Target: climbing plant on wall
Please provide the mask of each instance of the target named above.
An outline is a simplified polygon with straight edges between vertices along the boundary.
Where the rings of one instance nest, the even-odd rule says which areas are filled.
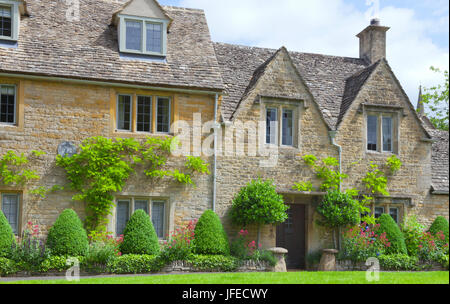
[[[36,170],[29,169],[30,162],[38,159],[47,153],[42,151],[32,150],[27,156],[23,153],[19,154],[10,150],[0,157],[0,185],[19,187],[24,188],[29,182],[41,179]],[[48,188],[41,186],[30,190],[31,194],[39,195],[44,198],[48,192],[55,190],[55,188]]]
[[[208,165],[199,157],[187,157],[183,170],[170,170],[165,167],[172,147],[176,146],[178,142],[176,138],[156,138],[148,137],[143,143],[131,138],[108,139],[103,137],[92,137],[83,141],[79,148],[79,153],[69,156],[57,156],[56,164],[65,169],[67,177],[70,182],[70,187],[79,193],[73,196],[73,200],[86,202],[86,228],[91,231],[106,229],[107,217],[111,212],[113,205],[114,193],[122,191],[129,176],[135,173],[138,166],[142,167],[144,174],[150,178],[160,178],[169,177],[181,183],[196,186],[191,177],[194,173],[209,174]]]

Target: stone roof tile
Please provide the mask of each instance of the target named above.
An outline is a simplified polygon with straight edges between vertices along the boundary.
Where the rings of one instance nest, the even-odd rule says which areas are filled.
[[[111,25],[111,15],[122,7],[123,3],[115,0],[80,0],[80,21],[68,21],[65,16],[68,7],[64,1],[44,0],[27,0],[27,6],[30,17],[24,16],[21,21],[19,39],[17,47],[9,48],[0,47],[0,72],[7,72],[114,82],[122,82],[145,85],[222,91],[223,87],[222,77],[215,54],[204,12],[200,10],[164,7],[165,11],[173,20],[168,36],[167,56],[165,61],[130,58],[125,59],[119,55],[116,26]]]

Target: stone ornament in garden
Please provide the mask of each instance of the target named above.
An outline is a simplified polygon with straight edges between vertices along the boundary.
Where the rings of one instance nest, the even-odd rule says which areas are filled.
[[[277,247],[272,248],[268,249],[268,251],[272,252],[277,261],[277,263],[274,267],[273,271],[276,272],[287,272],[287,270],[285,260],[285,256],[288,252],[288,250],[283,248]]]
[[[336,260],[335,256],[338,252],[338,250],[334,249],[324,249],[323,252],[318,269],[318,271],[336,271]]]

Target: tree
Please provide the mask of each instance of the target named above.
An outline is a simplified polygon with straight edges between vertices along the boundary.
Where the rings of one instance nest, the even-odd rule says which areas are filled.
[[[350,226],[354,226],[360,223],[361,218],[360,214],[362,206],[359,201],[353,198],[350,193],[344,193],[336,190],[332,190],[327,192],[322,201],[317,208],[317,212],[321,215],[321,218],[317,220],[317,223],[322,226],[333,229],[332,230],[333,245],[337,248],[336,234],[339,228]]]
[[[278,194],[272,180],[263,181],[260,179],[252,181],[242,188],[233,200],[230,215],[233,223],[245,227],[248,225],[255,224],[257,225],[257,245],[259,248],[261,225],[278,224],[284,222],[287,218],[286,212],[289,207],[285,204],[282,196]]]
[[[433,125],[438,129],[448,131],[449,129],[449,75],[448,71],[441,72],[439,69],[432,66],[430,69],[437,73],[442,73],[444,77],[444,84],[440,84],[429,88],[424,88],[425,94],[421,95],[422,99],[421,103],[428,106],[429,111],[431,112],[431,116],[429,118]]]

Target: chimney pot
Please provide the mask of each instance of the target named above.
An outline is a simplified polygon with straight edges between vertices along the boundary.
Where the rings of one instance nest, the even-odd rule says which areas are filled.
[[[380,19],[376,18],[373,18],[370,23],[370,25],[375,26],[379,26],[380,24]]]

